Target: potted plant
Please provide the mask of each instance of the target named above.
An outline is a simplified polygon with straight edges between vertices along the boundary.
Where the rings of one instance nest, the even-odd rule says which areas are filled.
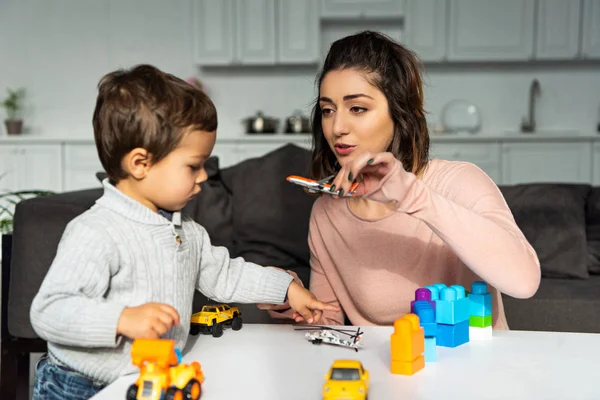
[[[7,88],[8,95],[0,104],[6,109],[7,117],[5,121],[6,128],[8,134],[20,134],[22,131],[23,121],[18,116],[19,111],[21,110],[22,106],[21,102],[25,94],[25,90],[21,88],[14,90]]]

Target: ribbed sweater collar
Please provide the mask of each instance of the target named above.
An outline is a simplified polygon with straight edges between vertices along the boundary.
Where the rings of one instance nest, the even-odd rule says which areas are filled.
[[[108,179],[104,179],[102,183],[104,189],[104,193],[95,203],[101,206],[105,207],[129,219],[143,224],[152,225],[170,225],[171,223],[166,217],[152,210],[146,206],[128,196],[116,188]],[[173,215],[173,221],[180,221],[180,215]],[[172,214],[179,214],[178,211]]]

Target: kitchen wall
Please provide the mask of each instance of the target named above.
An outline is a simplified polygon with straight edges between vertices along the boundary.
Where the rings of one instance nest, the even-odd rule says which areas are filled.
[[[220,119],[219,136],[236,137],[243,135],[242,119],[261,109],[267,115],[284,118],[298,108],[308,113],[315,94],[314,80],[317,67],[246,67],[198,69],[192,61],[191,0],[0,0],[0,97],[4,94],[4,87],[25,87],[27,91],[25,123],[30,134],[49,136],[92,137],[91,120],[98,80],[107,71],[140,63],[151,63],[184,79],[193,75],[201,79],[217,105]],[[429,120],[434,125],[444,105],[453,98],[464,98],[473,102],[481,109],[483,124],[481,135],[501,134],[505,130],[518,130],[521,118],[526,115],[529,84],[534,77],[542,83],[537,114],[538,130],[555,129],[574,130],[587,134],[595,132],[600,116],[600,62],[538,62],[538,63],[426,65],[426,106],[430,113]],[[4,126],[0,126],[0,134],[4,134]]]

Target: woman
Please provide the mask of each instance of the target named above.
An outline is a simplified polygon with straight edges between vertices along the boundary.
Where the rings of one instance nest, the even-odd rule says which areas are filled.
[[[502,303],[501,292],[517,298],[529,298],[536,292],[540,281],[540,268],[537,255],[518,227],[499,189],[483,171],[471,163],[428,159],[429,137],[423,105],[423,93],[418,60],[413,53],[384,35],[372,32],[363,32],[337,40],[332,45],[318,80],[319,94],[313,112],[314,145],[312,163],[314,178],[321,179],[334,174],[332,190],[340,195],[322,195],[314,204],[310,219],[309,244],[311,255],[310,290],[321,300],[341,307],[342,312],[324,312],[325,324],[388,325],[408,311],[416,289],[433,283],[460,284],[469,290],[474,279],[487,282],[493,297],[493,329],[508,329]],[[360,182],[353,197],[346,196],[354,181]],[[303,321],[299,315],[293,315],[297,322]]]

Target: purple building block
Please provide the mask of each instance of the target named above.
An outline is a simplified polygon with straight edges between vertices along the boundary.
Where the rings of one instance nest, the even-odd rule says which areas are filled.
[[[436,306],[435,301],[432,297],[432,292],[427,288],[418,288],[415,292],[415,300],[411,301],[410,305],[411,313],[415,313],[414,305],[416,301],[428,301],[432,306],[435,313],[435,308]]]

